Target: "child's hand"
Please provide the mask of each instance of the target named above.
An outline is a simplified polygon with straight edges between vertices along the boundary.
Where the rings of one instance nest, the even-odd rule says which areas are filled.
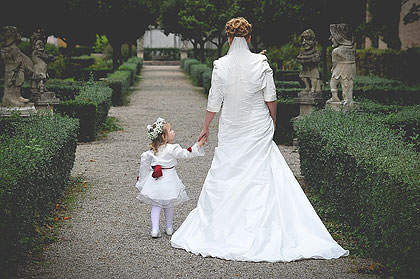
[[[199,147],[203,146],[206,142],[207,141],[207,137],[203,136],[205,137],[203,137],[198,141],[198,145]]]

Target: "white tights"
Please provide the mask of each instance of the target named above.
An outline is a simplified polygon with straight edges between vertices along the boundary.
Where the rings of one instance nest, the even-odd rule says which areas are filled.
[[[157,206],[152,206],[151,213],[152,230],[157,231],[155,230],[159,230],[159,221],[161,209],[161,207]],[[173,208],[164,208],[164,212],[165,218],[166,228],[170,228],[172,227],[173,213]]]

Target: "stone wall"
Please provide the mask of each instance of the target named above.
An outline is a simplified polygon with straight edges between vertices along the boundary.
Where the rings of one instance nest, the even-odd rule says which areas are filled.
[[[399,29],[399,35],[403,49],[405,49],[409,47],[414,47],[412,46],[420,47],[420,20],[417,21],[409,24],[405,25],[403,19],[413,5],[414,4],[420,5],[420,0],[408,0],[402,7],[401,9]]]

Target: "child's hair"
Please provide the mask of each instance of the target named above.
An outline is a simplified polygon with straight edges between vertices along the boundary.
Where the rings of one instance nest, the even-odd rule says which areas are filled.
[[[150,145],[150,150],[153,150],[155,155],[159,152],[158,151],[159,147],[166,144],[167,142],[167,138],[169,130],[168,129],[168,125],[166,122],[163,126],[163,132],[160,134],[153,140],[152,141]]]

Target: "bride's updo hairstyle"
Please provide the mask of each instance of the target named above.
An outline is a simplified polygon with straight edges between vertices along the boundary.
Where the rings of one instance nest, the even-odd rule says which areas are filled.
[[[238,18],[233,18],[227,22],[225,28],[227,36],[232,38],[235,37],[243,37],[247,39],[248,39],[251,34],[252,28],[252,26],[245,18],[241,17],[236,17]]]

